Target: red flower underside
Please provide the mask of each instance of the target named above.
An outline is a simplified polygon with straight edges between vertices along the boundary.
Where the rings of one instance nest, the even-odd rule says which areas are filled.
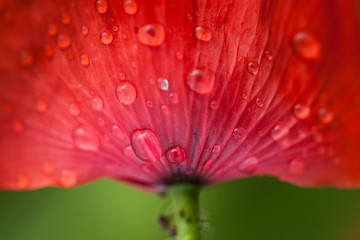
[[[156,191],[162,191],[167,184],[179,181],[192,180],[207,184],[257,175],[271,175],[295,184],[310,186],[333,185],[344,187],[360,186],[360,129],[358,122],[360,115],[359,52],[359,20],[355,1],[248,1],[244,0],[224,1],[160,1],[84,1],[12,1],[0,0],[0,135],[0,188],[18,190],[55,186],[69,187],[100,177],[107,177],[120,180]]]

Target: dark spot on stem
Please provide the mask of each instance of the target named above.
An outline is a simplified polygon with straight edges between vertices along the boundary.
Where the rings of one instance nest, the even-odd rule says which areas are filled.
[[[185,215],[184,211],[182,210],[180,210],[179,215],[182,219]]]

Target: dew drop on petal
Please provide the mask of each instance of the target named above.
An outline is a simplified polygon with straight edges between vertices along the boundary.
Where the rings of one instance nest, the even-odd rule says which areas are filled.
[[[318,111],[318,119],[321,123],[326,124],[331,123],[334,117],[333,113],[324,108],[320,108]]]
[[[213,166],[214,165],[214,161],[213,160],[210,160],[206,161],[203,165],[203,170],[208,171],[206,170],[210,170]]]
[[[44,174],[48,176],[53,175],[56,169],[55,163],[53,161],[49,160],[42,162],[42,169],[41,169]]]
[[[169,112],[169,107],[167,105],[163,105],[161,106],[161,110],[164,114],[168,114]]]
[[[22,174],[18,174],[16,178],[17,189],[18,188],[20,190],[24,190],[29,188],[30,184],[30,179],[28,175],[23,173]]]
[[[85,25],[84,24],[81,28],[81,33],[83,36],[87,36],[89,32],[89,27]]]
[[[255,103],[259,108],[263,107],[264,104],[262,100],[258,98],[256,98]]]
[[[198,40],[206,42],[211,40],[212,36],[212,34],[210,28],[206,26],[199,26],[195,28],[195,36]]]
[[[153,106],[153,102],[150,100],[148,100],[146,101],[146,105],[148,108],[152,108]]]
[[[57,46],[61,49],[63,50],[69,48],[71,44],[71,39],[69,35],[67,34],[59,34],[57,37]]]
[[[88,55],[87,53],[83,53],[82,55],[81,53],[80,60],[81,64],[84,66],[88,66],[90,64],[90,60]]]
[[[101,97],[94,97],[91,101],[91,105],[93,109],[97,111],[101,110],[104,104],[104,103]]]
[[[78,180],[78,175],[76,171],[72,169],[69,169],[65,168],[61,170],[59,176],[59,182],[62,187],[66,187],[66,188],[70,187],[75,186]]]
[[[173,163],[174,164],[179,164],[185,161],[186,157],[186,153],[184,149],[178,146],[174,146],[176,147],[169,148],[166,152],[166,156],[169,162]]]
[[[239,143],[241,143],[246,139],[247,135],[247,130],[245,128],[241,127],[236,127],[233,131],[233,136],[235,140]]]
[[[178,103],[178,94],[175,92],[173,92],[169,94],[169,101],[174,104]]]
[[[137,13],[138,9],[138,5],[136,1],[132,0],[125,0],[123,3],[124,11],[129,15],[133,15]]]
[[[53,46],[49,44],[45,44],[43,49],[44,51],[44,55],[49,58],[53,57],[54,53],[54,51]]]
[[[286,128],[279,124],[280,125],[277,125],[272,129],[270,135],[271,133],[271,136],[274,141],[278,141],[284,137],[284,136],[288,134],[289,130],[290,129]]]
[[[256,75],[258,73],[259,69],[259,65],[258,63],[253,61],[254,62],[249,62],[247,66],[247,68],[248,72],[254,75]]]
[[[154,174],[155,172],[154,168],[151,166],[146,164],[142,166],[143,171],[149,174]]]
[[[302,31],[297,33],[294,37],[293,41],[295,49],[298,55],[299,55],[305,59],[311,60],[313,59],[317,59],[320,57],[321,51],[321,45],[315,37],[311,34],[307,32]]]
[[[48,32],[48,35],[51,36],[55,36],[57,33],[57,27],[54,23],[50,23],[50,25],[49,23],[47,28]]]
[[[181,59],[183,58],[183,54],[181,52],[177,51],[176,54],[176,58],[180,60]]]
[[[206,94],[211,92],[213,88],[215,82],[215,78],[214,74],[207,74],[205,75],[203,71],[198,69],[196,69],[192,71],[187,75],[186,82],[190,89],[195,92],[199,94]]]
[[[267,60],[271,61],[273,58],[272,52],[269,50],[265,50],[264,55],[264,56]]]
[[[310,107],[304,104],[300,103],[298,104],[296,104],[293,111],[295,117],[301,120],[301,119],[305,119],[309,117],[310,115]]]
[[[289,162],[288,167],[288,171],[291,175],[296,177],[302,175],[304,171],[304,163],[302,159],[300,158],[295,158],[290,161]]]
[[[217,100],[212,100],[209,105],[212,110],[215,110],[219,108],[219,104]]]
[[[60,15],[60,19],[62,23],[63,24],[65,25],[69,25],[71,21],[71,17],[69,12],[62,12]]]
[[[159,46],[164,42],[165,38],[165,30],[163,26],[163,25],[156,23],[152,23],[140,27],[138,30],[137,38],[140,43],[148,46],[152,46],[154,47]]]
[[[127,77],[126,76],[124,73],[120,73],[119,75],[119,79],[122,80],[123,80]]]
[[[113,125],[111,130],[113,135],[117,138],[119,139],[123,139],[127,136],[126,135],[121,128],[117,125]]]
[[[133,160],[138,158],[134,152],[131,146],[126,146],[123,151],[124,155],[128,158]]]
[[[216,154],[220,152],[221,150],[221,146],[220,145],[216,145],[212,148],[212,152]]]
[[[169,83],[167,79],[165,78],[159,78],[157,82],[158,86],[161,90],[167,91],[169,88]]]
[[[97,135],[94,133],[89,129],[83,126],[79,126],[74,130],[72,135],[73,141],[75,146],[80,149],[86,151],[97,151],[100,145],[100,141]]]
[[[80,106],[76,103],[72,103],[69,105],[69,109],[68,109],[70,114],[74,116],[78,116],[80,113]]]
[[[35,102],[36,106],[35,104],[36,111],[38,111],[40,113],[44,113],[48,110],[49,106],[47,101],[46,100],[42,98],[38,98],[37,100],[36,98],[36,104]]]
[[[25,131],[26,126],[24,122],[20,119],[14,119],[12,122],[12,128],[15,133],[21,133]]]
[[[240,163],[239,167],[238,167],[241,172],[249,174],[253,173],[257,170],[259,162],[257,158],[253,156],[246,159],[242,162]]]
[[[159,141],[157,137],[153,131],[148,129],[138,129],[134,131],[133,131],[131,135],[131,145],[135,154],[141,159],[145,161],[148,161],[153,162],[159,160],[162,155],[162,149]]]
[[[116,89],[116,95],[119,101],[125,105],[129,105],[133,103],[135,101],[136,97],[136,89],[134,85],[131,83],[126,81],[121,83],[120,84]]]
[[[103,118],[99,117],[98,120],[99,127],[100,126],[104,126],[105,124],[105,120]]]
[[[27,50],[26,50],[19,52],[18,59],[19,65],[24,68],[26,68],[31,67],[34,63],[35,58],[34,57],[33,53]]]
[[[110,44],[113,40],[113,34],[109,31],[103,31],[105,32],[101,33],[100,38],[101,42],[106,45]]]
[[[108,4],[107,0],[96,0],[95,3],[95,8],[97,12],[102,14],[106,12],[108,8]]]

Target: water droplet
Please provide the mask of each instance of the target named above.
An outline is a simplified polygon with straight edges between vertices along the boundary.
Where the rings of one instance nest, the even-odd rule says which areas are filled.
[[[165,78],[159,78],[157,82],[158,83],[158,87],[162,90],[167,91],[169,88],[169,83],[167,79]]]
[[[128,15],[133,15],[137,13],[138,9],[138,3],[137,5],[136,1],[132,0],[125,0],[123,4],[124,9],[125,13],[130,14]]]
[[[126,39],[127,37],[127,36],[124,32],[121,36],[122,39]]]
[[[142,167],[143,171],[149,174],[154,174],[155,172],[154,168],[151,166],[147,165],[143,165]]]
[[[209,160],[205,162],[203,166],[203,170],[207,171],[208,170],[209,170],[213,167],[214,163],[214,161],[213,160]]]
[[[48,107],[48,103],[45,99],[41,98],[37,98],[39,99],[36,99],[35,107],[38,112],[41,113],[45,113],[48,109],[49,105]]]
[[[48,35],[51,36],[55,36],[57,33],[57,27],[54,23],[50,23],[50,25],[49,23],[47,28],[48,32]]]
[[[205,74],[202,70],[196,69],[192,71],[187,75],[186,82],[190,89],[195,92],[199,94],[206,94],[211,92],[215,82],[215,78],[214,74],[210,73]]]
[[[18,174],[16,180],[17,185],[18,189],[23,190],[28,189],[30,185],[30,179],[28,175],[23,173],[22,174]]]
[[[249,174],[253,173],[257,170],[259,163],[258,158],[254,156],[246,159],[242,162],[240,163],[239,168],[240,171]]]
[[[121,128],[117,125],[113,125],[111,131],[112,129],[112,133],[116,138],[120,139],[124,139],[126,136],[126,135]]]
[[[73,52],[69,52],[67,56],[69,60],[73,60],[74,58],[74,53]]]
[[[149,100],[146,102],[146,104],[148,108],[152,108],[153,106],[153,102]]]
[[[324,108],[320,108],[318,111],[318,119],[321,123],[326,124],[330,123],[332,122],[334,117],[333,113],[329,112],[328,110]]]
[[[99,117],[98,120],[99,127],[100,126],[104,126],[105,124],[105,120],[103,118]]]
[[[90,64],[90,60],[88,55],[87,53],[83,53],[82,55],[81,53],[80,60],[81,64],[84,66],[88,66]]]
[[[295,50],[297,54],[306,59],[310,60],[319,58],[321,53],[321,45],[313,35],[307,32],[302,31],[296,34],[293,39]]]
[[[219,104],[217,100],[212,100],[209,105],[212,110],[215,110],[219,108]]]
[[[53,161],[47,160],[42,163],[42,171],[44,174],[49,176],[54,174],[54,173],[56,169],[56,167]]]
[[[259,108],[263,107],[264,104],[263,103],[261,99],[257,98],[256,97],[255,103]]]
[[[183,58],[183,54],[181,52],[177,51],[176,54],[176,58],[180,60],[181,59]]]
[[[26,50],[19,52],[18,59],[19,65],[24,68],[28,68],[32,66],[34,63],[34,57],[33,53],[27,50]]]
[[[249,62],[247,66],[247,68],[248,72],[249,72],[254,75],[258,74],[259,69],[259,65],[258,63],[253,61],[254,62]]]
[[[195,37],[199,40],[204,41],[206,42],[211,40],[212,34],[210,28],[206,26],[199,26],[195,28]]]
[[[131,143],[134,153],[141,159],[145,161],[155,161],[159,160],[162,155],[162,151],[160,143],[157,137],[153,131],[148,129],[139,129],[134,131],[133,131],[131,135]]]
[[[127,77],[126,76],[124,73],[120,73],[119,75],[119,79],[122,80],[123,80]]]
[[[309,117],[310,115],[310,107],[304,104],[298,103],[300,104],[296,104],[293,111],[295,117],[299,119],[305,119]]]
[[[60,15],[60,19],[63,24],[65,25],[69,25],[71,21],[71,17],[69,13],[67,12],[62,12]]]
[[[288,168],[288,172],[292,175],[296,177],[302,175],[304,172],[304,163],[302,159],[300,158],[295,158],[290,161],[289,160]]]
[[[57,37],[57,46],[61,49],[63,50],[69,48],[71,44],[71,39],[69,35],[67,34],[59,34]]]
[[[46,45],[45,43],[43,50],[44,48],[44,55],[49,58],[53,57],[54,53],[54,49],[53,49],[52,45],[51,45],[47,43]]]
[[[132,68],[135,69],[136,69],[137,66],[136,62],[133,61],[130,63]]]
[[[164,114],[168,114],[169,112],[169,107],[167,105],[163,105],[161,106],[161,110]]]
[[[167,156],[168,161],[174,164],[180,164],[185,161],[186,157],[186,153],[184,149],[178,146],[174,146],[176,147],[169,148],[166,153],[166,158]]]
[[[84,24],[81,28],[81,33],[83,36],[87,36],[89,32],[89,27],[85,25]]]
[[[245,94],[242,94],[242,97],[244,100],[248,98],[247,94],[243,93]]]
[[[113,40],[113,34],[109,31],[103,31],[105,32],[101,33],[100,38],[102,43],[106,45],[110,44]]]
[[[91,105],[93,109],[97,111],[101,110],[104,104],[103,100],[101,99],[103,98],[98,97],[94,97],[91,101]]]
[[[221,146],[220,145],[216,145],[212,148],[212,152],[216,154],[220,152],[221,150]]]
[[[60,171],[59,180],[59,182],[61,186],[66,188],[74,186],[77,183],[78,179],[78,175],[76,171],[72,169],[69,169],[65,168]]]
[[[102,14],[106,12],[108,8],[108,2],[105,0],[96,0],[95,3],[95,8],[98,13]]]
[[[80,106],[76,103],[71,103],[69,106],[69,113],[74,116],[78,116],[80,113]]]
[[[26,126],[24,122],[20,119],[14,119],[12,122],[12,127],[13,131],[17,133],[21,133],[25,131]]]
[[[97,151],[100,145],[100,141],[97,135],[94,133],[89,129],[84,126],[79,126],[74,130],[72,135],[73,139],[73,141],[76,147],[82,150],[89,151]]]
[[[178,103],[178,94],[175,92],[173,92],[169,94],[169,98],[170,102],[174,104]]]
[[[276,125],[271,131],[271,136],[274,141],[278,141],[284,137],[284,136],[288,134],[289,129],[284,127],[281,125]]]
[[[266,50],[264,53],[264,57],[268,60],[271,61],[273,58],[272,52],[270,50]]]
[[[148,46],[152,46],[154,47],[159,46],[164,42],[165,38],[165,30],[163,26],[163,25],[156,23],[151,23],[153,24],[149,24],[142,26],[139,28],[137,38],[140,43]]]
[[[112,28],[114,32],[117,32],[119,30],[117,26],[115,24]]]
[[[233,131],[233,136],[235,140],[239,143],[242,143],[247,137],[247,130],[245,128],[241,127],[236,127]]]
[[[123,82],[117,87],[116,91],[116,95],[119,101],[124,104],[127,105],[131,104],[135,101],[136,97],[136,90],[134,86],[134,85],[129,82]]]

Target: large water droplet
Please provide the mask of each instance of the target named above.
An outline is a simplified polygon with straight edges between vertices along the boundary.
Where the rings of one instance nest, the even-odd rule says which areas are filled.
[[[136,97],[136,90],[134,86],[134,85],[129,82],[123,82],[117,87],[116,91],[116,95],[119,101],[124,104],[127,105],[131,104],[135,101]]]
[[[301,31],[303,32],[300,32],[295,35],[293,40],[295,49],[297,53],[298,54],[302,57],[310,60],[319,58],[321,53],[321,45],[313,35],[307,32]]]
[[[309,117],[310,115],[310,107],[304,104],[298,103],[300,104],[295,105],[293,112],[295,117],[299,119],[305,119]]]
[[[69,106],[69,113],[74,116],[78,116],[80,113],[80,106],[76,103],[71,103]]]
[[[59,182],[61,186],[66,188],[74,186],[77,182],[78,178],[78,175],[76,171],[72,169],[69,169],[65,168],[60,171],[59,180]]]
[[[136,1],[132,0],[125,0],[123,3],[123,5],[125,13],[130,14],[128,15],[133,15],[137,13],[138,9],[138,5]]]
[[[199,26],[195,28],[195,37],[199,40],[204,41],[206,42],[211,40],[212,34],[210,28],[206,26]]]
[[[67,34],[59,34],[57,37],[57,46],[61,49],[63,50],[69,48],[71,44],[71,39],[69,35]]]
[[[94,97],[91,101],[91,105],[93,109],[97,111],[101,110],[104,104],[103,100],[101,99],[103,98],[98,97]]]
[[[73,131],[73,135],[72,135],[75,146],[80,149],[86,151],[97,151],[100,145],[100,141],[97,135],[94,133],[89,129],[84,126],[79,126]]]
[[[318,119],[321,123],[326,124],[327,124],[333,121],[334,116],[331,112],[324,108],[320,108],[318,111]]]
[[[65,25],[69,25],[71,21],[71,17],[69,12],[62,12],[60,15],[60,19],[62,23],[63,24]]]
[[[169,148],[166,153],[167,160],[174,164],[179,164],[185,161],[186,157],[186,153],[184,149],[178,146],[174,146],[176,147]]]
[[[271,136],[274,141],[278,141],[284,137],[284,136],[288,134],[289,130],[289,129],[284,127],[280,124],[278,125],[276,125],[271,131]]]
[[[82,55],[81,53],[80,60],[81,64],[84,66],[88,66],[90,64],[90,60],[88,55],[87,53],[83,53]]]
[[[84,24],[81,28],[81,33],[83,36],[87,36],[89,32],[89,27],[85,25]]]
[[[140,27],[138,30],[137,38],[139,42],[145,45],[154,47],[159,46],[164,42],[165,38],[165,30],[163,26],[163,25],[156,23],[151,23],[153,24],[148,24]]]
[[[236,127],[233,131],[233,136],[235,140],[239,143],[241,143],[246,139],[247,135],[247,130],[245,128],[241,127]]]
[[[95,3],[95,8],[97,12],[102,14],[106,12],[108,8],[108,4],[107,0],[96,0]]]
[[[106,45],[110,44],[113,40],[113,34],[109,31],[103,31],[105,32],[101,33],[100,38],[101,42]]]
[[[162,149],[159,141],[157,137],[153,131],[148,129],[140,129],[133,131],[131,135],[131,145],[133,149],[135,154],[141,159],[145,161],[155,161],[159,160],[162,155]]]
[[[162,90],[167,91],[169,88],[169,83],[167,79],[165,78],[159,78],[157,84],[158,82],[158,87]]]
[[[190,89],[199,94],[206,94],[211,92],[215,82],[215,76],[213,73],[209,72],[205,74],[202,70],[196,69],[192,71],[187,75],[186,82]]]
[[[126,135],[121,128],[117,125],[113,125],[111,131],[112,129],[112,133],[116,138],[120,139],[124,139],[126,136]]]
[[[18,174],[16,180],[17,188],[21,190],[24,190],[29,188],[30,183],[30,179],[28,175],[23,173],[22,174]]]
[[[53,175],[56,169],[56,167],[53,161],[49,160],[42,162],[42,172],[46,175],[48,176]]]
[[[259,162],[257,158],[258,157],[253,156],[246,159],[241,163],[240,162],[239,169],[240,171],[249,174],[253,173],[257,170]]]
[[[249,62],[247,66],[247,69],[251,74],[256,75],[258,73],[259,69],[259,65],[258,63],[253,61],[254,62]]]
[[[288,171],[291,175],[296,177],[302,175],[304,171],[304,163],[302,159],[300,158],[295,158],[291,160],[290,159],[288,166]]]

